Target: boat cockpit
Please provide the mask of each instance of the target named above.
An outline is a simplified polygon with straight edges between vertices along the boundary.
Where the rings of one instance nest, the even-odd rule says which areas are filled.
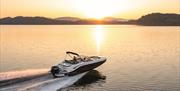
[[[66,52],[67,56],[66,54],[65,61],[63,62],[71,64],[76,64],[81,62],[85,62],[92,61],[92,59],[97,59],[101,57],[96,56],[92,56],[90,57],[77,54],[78,53],[71,52],[67,51],[69,52]]]

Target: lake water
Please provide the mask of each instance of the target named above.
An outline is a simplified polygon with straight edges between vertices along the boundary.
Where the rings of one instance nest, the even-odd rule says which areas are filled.
[[[95,73],[101,74],[106,79],[96,79],[90,83],[81,84],[83,80],[81,82],[77,83],[70,87],[62,90],[75,91],[180,91],[180,27],[156,27],[128,25],[0,25],[0,48],[1,46],[0,55],[0,71],[1,73],[9,71],[13,71],[31,69],[49,69],[51,66],[60,62],[64,59],[65,53],[67,51],[73,51],[81,54],[88,55],[99,55],[107,57],[107,62],[102,65],[95,70]],[[87,79],[92,79],[90,78],[84,78]]]

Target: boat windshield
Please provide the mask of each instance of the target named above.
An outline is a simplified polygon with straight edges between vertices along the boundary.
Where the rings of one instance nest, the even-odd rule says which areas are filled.
[[[75,64],[79,63],[82,59],[80,55],[76,53],[72,52],[66,52],[67,55],[66,56],[65,61],[66,63]]]

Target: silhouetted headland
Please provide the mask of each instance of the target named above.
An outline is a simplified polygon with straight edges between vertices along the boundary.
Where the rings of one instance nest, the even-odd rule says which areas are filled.
[[[151,26],[180,26],[180,14],[169,14],[155,13],[151,13],[153,14],[148,14],[143,16],[140,18],[136,20],[129,20],[118,18],[108,17],[101,19],[103,20],[91,19],[83,19],[75,17],[61,17],[53,19],[52,18],[40,17],[28,17],[18,16],[13,18],[9,17],[4,18],[0,19],[0,24],[3,25],[83,25],[106,24],[132,24],[136,25]]]
[[[151,14],[150,14],[143,16],[137,20],[137,24],[139,25],[154,26],[180,26],[180,14],[165,14],[157,13],[153,13]]]

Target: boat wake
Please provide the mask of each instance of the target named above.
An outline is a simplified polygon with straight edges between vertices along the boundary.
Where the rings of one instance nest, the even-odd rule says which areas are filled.
[[[51,75],[52,74],[49,74],[47,69],[42,69],[44,70],[32,70],[20,71],[12,72],[0,73],[0,91],[56,91],[60,89],[65,88],[72,85],[77,81],[83,77],[87,72],[82,73],[74,76],[67,77],[63,77],[54,79]]]
[[[84,72],[84,73],[73,76],[67,77],[58,78],[49,80],[39,83],[36,84],[29,87],[27,87],[23,89],[20,90],[22,91],[27,91],[25,90],[36,91],[55,91],[59,90],[63,88],[65,88],[72,85],[87,73],[88,72]]]

